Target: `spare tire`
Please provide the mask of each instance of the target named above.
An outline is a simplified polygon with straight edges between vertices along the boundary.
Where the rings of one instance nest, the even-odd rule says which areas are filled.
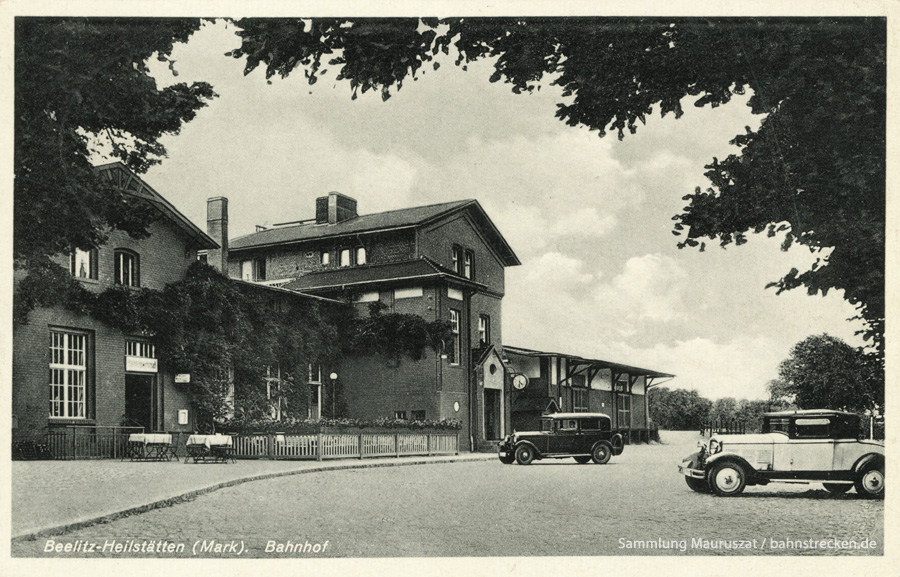
[[[623,452],[624,448],[624,437],[619,433],[615,433],[611,438],[609,442],[611,446],[613,455],[619,455]]]

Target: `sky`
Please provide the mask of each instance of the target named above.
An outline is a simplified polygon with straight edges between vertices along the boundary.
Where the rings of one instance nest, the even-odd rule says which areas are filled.
[[[708,398],[766,399],[766,386],[794,345],[810,335],[826,333],[860,346],[853,309],[838,292],[809,297],[802,288],[780,295],[765,286],[795,267],[804,271],[816,256],[803,246],[780,252],[781,239],[752,234],[746,245],[724,249],[709,241],[705,252],[677,248],[671,218],[683,211],[685,195],[708,186],[703,166],[738,151],[729,140],[761,120],[746,107],[747,95],[715,109],[697,108],[687,99],[683,118],[654,116],[623,140],[568,126],[554,116],[561,92],[545,83],[540,92],[516,96],[507,84],[487,82],[493,67],[487,61],[468,66],[467,72],[453,65],[453,52],[439,69],[410,80],[386,102],[372,92],[352,101],[349,82],[334,82],[335,68],[311,88],[300,73],[267,82],[262,69],[244,77],[244,61],[223,56],[239,44],[234,26],[219,22],[207,25],[173,53],[175,78],[165,64],[154,64],[158,83],[208,81],[219,95],[177,134],[163,138],[169,157],[146,173],[145,179],[197,225],[204,227],[207,197],[228,196],[231,238],[253,232],[255,226],[314,217],[314,199],[334,190],[357,199],[360,215],[460,199],[477,199],[523,263],[507,269],[502,324],[503,344],[602,359],[677,375],[663,386],[695,390]]]

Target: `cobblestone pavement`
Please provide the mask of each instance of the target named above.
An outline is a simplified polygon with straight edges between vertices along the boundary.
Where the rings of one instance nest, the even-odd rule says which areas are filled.
[[[411,457],[358,460],[306,461],[241,460],[227,464],[200,464],[177,462],[136,462],[113,460],[51,461],[17,461],[12,463],[11,515],[11,533],[12,537],[47,532],[53,533],[55,528],[89,523],[99,518],[119,515],[125,511],[160,505],[187,494],[207,491],[218,486],[237,483],[250,479],[292,474],[325,468],[342,468],[362,466],[384,466],[425,462],[438,462],[490,458],[486,455],[463,454],[457,456]]]
[[[818,485],[751,487],[739,498],[722,498],[691,492],[676,471],[676,462],[693,448],[693,435],[670,433],[667,445],[631,446],[607,465],[578,465],[571,459],[538,462],[530,466],[502,465],[497,459],[432,466],[346,470],[277,478],[239,485],[197,497],[193,501],[57,536],[11,543],[14,557],[292,557],[387,557],[667,555],[884,555],[884,502],[859,499],[854,493],[833,497]],[[863,544],[870,549],[835,548],[841,541]],[[155,550],[146,554],[139,549],[148,546]],[[78,548],[82,550],[66,553],[64,547]]]

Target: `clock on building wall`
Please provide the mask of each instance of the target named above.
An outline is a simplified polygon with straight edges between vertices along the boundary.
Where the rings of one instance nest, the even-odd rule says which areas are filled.
[[[515,389],[520,390],[524,389],[528,383],[528,379],[525,375],[521,374],[516,374],[513,378],[512,384]]]

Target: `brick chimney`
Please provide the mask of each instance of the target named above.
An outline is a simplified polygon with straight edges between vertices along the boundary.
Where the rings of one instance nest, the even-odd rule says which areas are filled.
[[[220,245],[220,249],[209,250],[207,254],[207,263],[224,274],[228,275],[228,199],[224,197],[212,197],[207,200],[207,234]]]
[[[357,201],[350,197],[337,192],[329,192],[328,196],[320,197],[316,199],[316,224],[335,224],[358,216],[357,211]]]

